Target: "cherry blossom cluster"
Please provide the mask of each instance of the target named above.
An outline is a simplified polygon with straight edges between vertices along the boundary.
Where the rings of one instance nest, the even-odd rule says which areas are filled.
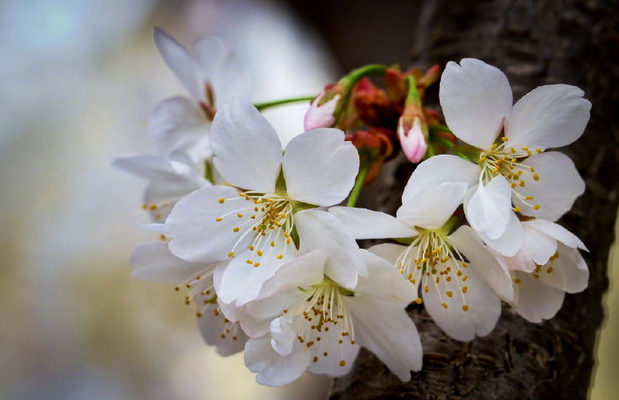
[[[422,368],[422,347],[418,332],[405,308],[422,306],[449,337],[464,342],[490,333],[497,323],[503,300],[528,321],[537,323],[553,317],[562,305],[564,295],[586,289],[589,271],[579,251],[587,247],[574,235],[556,223],[584,191],[585,184],[568,156],[550,149],[569,145],[581,136],[588,121],[591,105],[578,87],[560,84],[539,86],[514,104],[510,83],[500,70],[474,58],[448,63],[441,75],[438,65],[426,71],[376,65],[364,66],[329,85],[312,100],[304,121],[306,130],[283,147],[278,134],[260,112],[267,108],[305,100],[301,98],[258,104],[249,100],[250,76],[235,54],[215,38],[200,38],[191,53],[163,31],[156,29],[155,42],[164,60],[186,89],[189,95],[169,98],[156,107],[147,128],[154,145],[152,154],[119,157],[113,164],[148,181],[142,204],[153,222],[145,226],[159,235],[159,240],[139,246],[130,257],[134,276],[145,280],[169,283],[185,293],[184,302],[195,305],[201,336],[224,357],[244,350],[245,363],[263,385],[286,385],[307,371],[339,378],[350,371],[361,346],[370,350],[403,381]],[[380,174],[382,165],[401,154],[416,166],[404,190],[396,216],[374,210],[354,207],[360,191]],[[425,89],[438,82],[442,115],[423,105]],[[368,249],[360,249],[357,239],[389,239]],[[383,87],[377,86],[369,77],[382,77]]]

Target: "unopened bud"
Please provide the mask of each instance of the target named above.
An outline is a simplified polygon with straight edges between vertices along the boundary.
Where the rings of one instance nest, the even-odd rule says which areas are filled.
[[[419,163],[425,155],[428,147],[427,140],[427,127],[425,127],[425,122],[418,116],[413,117],[412,122],[409,117],[403,116],[399,120],[397,132],[401,147],[408,160],[414,163]]]
[[[310,106],[304,117],[304,127],[306,131],[318,128],[330,127],[333,126],[336,120],[336,111],[341,100],[342,96],[338,93],[334,93],[326,88],[310,103]]]

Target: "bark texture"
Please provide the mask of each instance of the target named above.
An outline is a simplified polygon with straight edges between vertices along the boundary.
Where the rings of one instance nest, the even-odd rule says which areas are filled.
[[[589,287],[584,293],[566,296],[563,307],[554,319],[542,324],[532,324],[519,317],[506,304],[495,332],[466,344],[451,340],[433,323],[421,306],[411,306],[410,313],[420,332],[424,350],[424,368],[407,383],[401,382],[367,350],[362,352],[351,375],[335,381],[330,399],[586,399],[594,363],[594,347],[597,331],[603,319],[602,297],[608,286],[606,271],[619,193],[619,124],[615,113],[619,113],[619,1],[583,0],[503,0],[467,1],[429,0],[424,3],[417,29],[416,42],[411,56],[413,63],[424,67],[466,57],[479,58],[502,69],[509,77],[516,99],[537,86],[550,83],[569,83],[581,87],[593,104],[591,120],[583,137],[573,145],[562,150],[571,156],[586,182],[587,190],[560,223],[583,239],[591,252],[584,255],[591,272]],[[403,163],[396,170],[396,176],[375,184],[367,199],[379,196],[377,208],[393,213],[399,204],[401,191],[411,171],[409,166]],[[437,104],[436,91],[429,93],[429,101]]]

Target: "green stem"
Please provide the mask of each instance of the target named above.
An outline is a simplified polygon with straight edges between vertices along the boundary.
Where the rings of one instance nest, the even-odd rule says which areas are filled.
[[[364,164],[363,162],[356,178],[355,184],[351,192],[346,207],[354,207],[358,199],[360,193],[363,187],[365,179],[370,171],[372,163],[371,160],[367,160]]]
[[[429,130],[431,133],[436,132],[443,132],[452,133],[452,131],[448,127],[444,125],[436,124],[437,125],[433,125],[429,126]]]
[[[381,64],[371,64],[359,68],[354,70],[340,80],[340,82],[347,85],[351,88],[360,80],[364,77],[372,75],[383,75],[387,71],[389,67]]]
[[[432,157],[437,154],[433,144],[431,143],[430,143],[427,149],[426,155],[425,155],[424,159],[427,159]]]
[[[277,100],[268,102],[256,103],[254,105],[259,111],[263,111],[267,109],[289,104],[311,101],[317,96],[315,95],[311,96],[305,96],[293,98]]]
[[[344,98],[335,112],[338,122],[344,120],[346,117],[346,113],[352,94],[353,89],[357,82],[365,77],[375,75],[384,75],[389,67],[381,64],[370,64],[354,70],[347,75],[340,79],[338,83],[347,88]]]
[[[421,100],[416,81],[413,75],[409,75],[407,78],[408,90],[407,99],[406,97],[405,107],[414,106],[419,109],[421,109]]]
[[[432,135],[430,136],[430,140],[434,142],[438,142],[444,145],[448,148],[450,149],[454,147],[456,145],[455,144],[447,139],[440,136]]]

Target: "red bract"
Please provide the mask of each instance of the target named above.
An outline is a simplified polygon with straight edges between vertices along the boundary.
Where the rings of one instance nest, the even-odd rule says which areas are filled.
[[[378,176],[385,161],[392,159],[397,153],[394,144],[397,143],[394,132],[388,129],[382,128],[374,128],[369,130],[360,130],[346,135],[346,140],[351,141],[354,146],[358,149],[361,159],[361,164],[371,163],[369,171],[364,182],[365,186],[371,184]]]

